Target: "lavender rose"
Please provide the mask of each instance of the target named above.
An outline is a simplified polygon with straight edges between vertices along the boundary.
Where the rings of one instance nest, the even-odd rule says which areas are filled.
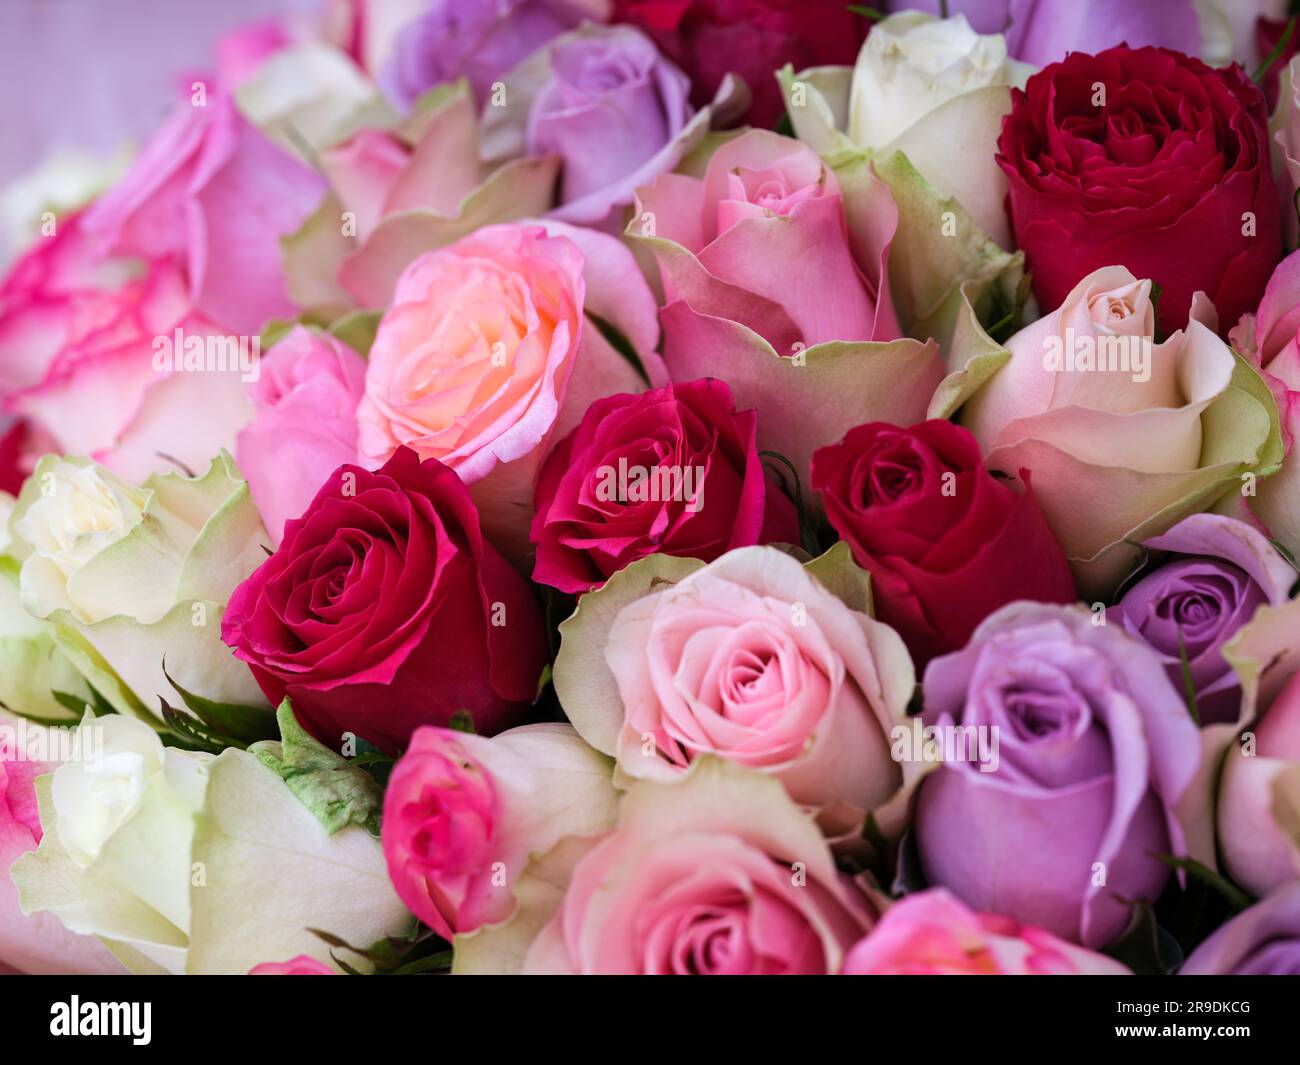
[[[1285,603],[1298,574],[1261,534],[1241,521],[1213,514],[1195,514],[1176,525],[1165,534],[1146,541],[1147,548],[1156,553],[1156,565],[1126,590],[1113,611],[1126,631],[1158,652],[1174,685],[1183,691],[1183,659],[1185,655],[1195,693],[1199,720],[1204,724],[1236,721],[1240,706],[1241,680],[1222,655],[1223,645],[1252,618],[1260,605]]]
[[[381,84],[396,102],[407,108],[427,89],[467,76],[479,102],[489,101],[493,82],[548,41],[587,20],[602,21],[608,16],[609,0],[434,0],[421,15],[405,25],[394,41],[391,55],[381,74]]]
[[[1249,908],[1221,927],[1194,951],[1181,970],[1181,975],[1300,975],[1300,881],[1295,881]]]
[[[1020,602],[994,613],[979,627],[964,650],[932,660],[924,676],[925,724],[940,727],[939,740],[959,725],[979,760],[952,757],[959,745],[945,741],[950,759],[922,785],[915,819],[921,866],[930,883],[947,887],[975,909],[1003,914],[1095,949],[1115,939],[1125,928],[1133,901],[1156,899],[1170,872],[1153,854],[1186,852],[1184,831],[1173,811],[1196,775],[1202,745],[1191,717],[1153,652],[1114,627],[1097,625],[1082,608]]]

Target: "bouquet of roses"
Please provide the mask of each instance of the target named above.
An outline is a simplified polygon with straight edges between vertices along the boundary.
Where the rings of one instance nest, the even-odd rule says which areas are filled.
[[[73,973],[1298,973],[1300,968],[1300,275],[1295,200],[1300,171],[1300,37],[1282,2],[1175,0],[1159,5],[994,0],[855,8],[836,0],[336,0],[315,19],[260,23],[222,39],[211,70],[185,79],[169,118],[120,173],[55,159],[22,183],[24,240],[0,288],[0,967]]]

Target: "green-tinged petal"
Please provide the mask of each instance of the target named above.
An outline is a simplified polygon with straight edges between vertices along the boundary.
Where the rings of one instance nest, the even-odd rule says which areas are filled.
[[[204,881],[193,889],[188,973],[244,973],[262,961],[286,959],[305,954],[330,963],[330,948],[309,930],[314,927],[353,944],[367,944],[408,931],[413,920],[391,887],[381,842],[356,825],[330,835],[280,778],[253,755],[231,747],[211,763],[206,805],[199,816],[192,854]],[[362,959],[347,958],[350,964],[366,967]]]

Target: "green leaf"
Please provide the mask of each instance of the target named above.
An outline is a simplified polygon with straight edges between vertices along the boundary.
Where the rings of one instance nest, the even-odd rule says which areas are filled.
[[[1179,641],[1179,657],[1185,697],[1189,711],[1195,723],[1199,729],[1201,722],[1198,707],[1195,685],[1181,629],[1179,629],[1178,637]]]
[[[228,737],[232,742],[225,745],[246,747],[249,743],[274,738],[276,734],[275,720],[266,707],[250,706],[215,702],[184,689],[168,672],[164,655],[162,670],[166,679],[181,698],[186,708],[203,722],[214,735]]]
[[[587,309],[586,316],[597,328],[606,341],[627,361],[631,364],[643,380],[649,383],[649,377],[640,356],[629,341],[617,327],[607,320]]]
[[[1169,854],[1154,854],[1153,857],[1172,868],[1185,872],[1215,891],[1238,913],[1246,909],[1252,904],[1251,898],[1243,891],[1221,874],[1209,868],[1200,862],[1188,857],[1179,857]]]
[[[332,835],[351,824],[356,824],[378,836],[383,795],[380,786],[364,768],[326,747],[304,730],[296,718],[290,701],[286,697],[275,714],[282,740],[255,742],[249,749],[261,762],[280,775],[290,789]]]
[[[1183,953],[1176,939],[1158,923],[1152,904],[1143,901],[1135,904],[1133,918],[1123,935],[1102,952],[1126,965],[1137,975],[1168,975],[1182,965]]]
[[[453,730],[471,734],[476,732],[475,724],[471,712],[463,708],[456,711],[450,719],[448,727]]]

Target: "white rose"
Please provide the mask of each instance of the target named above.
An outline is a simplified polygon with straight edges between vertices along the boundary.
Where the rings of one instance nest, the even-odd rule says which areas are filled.
[[[792,123],[799,137],[826,157],[847,146],[868,149],[881,159],[901,150],[913,166],[943,197],[954,197],[991,239],[1006,249],[1013,246],[1003,204],[1007,179],[994,159],[1002,121],[1011,108],[1010,86],[1022,86],[1034,68],[1009,58],[1003,36],[975,34],[963,14],[941,20],[920,12],[905,12],[885,18],[872,28],[854,67],[820,67],[797,74],[781,73]]]
[[[53,912],[70,931],[97,936],[132,971],[144,973],[242,973],[265,961],[282,961],[304,953],[330,963],[329,947],[306,929],[318,926],[359,947],[409,930],[412,920],[389,884],[381,841],[353,824],[331,835],[275,772],[247,752],[233,747],[217,756],[165,747],[145,722],[120,715],[86,716],[78,731],[79,748],[94,755],[68,761],[36,782],[43,836],[38,848],[15,862],[12,872],[24,913]]]
[[[48,620],[54,627],[61,648],[85,678],[118,711],[154,720],[161,716],[161,699],[176,707],[185,700],[164,674],[164,657],[171,677],[193,694],[221,703],[255,707],[268,706],[253,678],[220,639],[221,616],[232,590],[266,558],[262,545],[270,543],[244,482],[223,452],[204,476],[155,475],[138,488],[87,459],[45,456],[26,481],[8,521],[9,552],[21,566],[18,577],[21,602],[35,618]]]

